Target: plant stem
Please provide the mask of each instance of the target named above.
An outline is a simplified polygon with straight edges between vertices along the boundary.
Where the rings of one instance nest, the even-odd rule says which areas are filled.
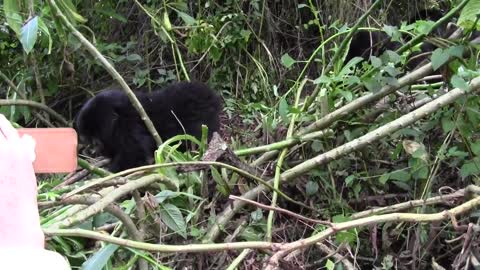
[[[124,91],[132,104],[138,112],[146,127],[153,137],[157,145],[158,146],[162,144],[162,140],[159,135],[154,126],[140,102],[135,95],[123,78],[113,66],[97,49],[93,44],[89,41],[71,24],[67,18],[62,12],[54,0],[48,0],[52,9],[54,10],[57,16],[63,23],[80,42],[90,53],[94,58],[99,60],[108,73],[119,83],[121,87]]]

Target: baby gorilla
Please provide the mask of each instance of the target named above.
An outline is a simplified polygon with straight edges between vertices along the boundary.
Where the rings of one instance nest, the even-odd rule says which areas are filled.
[[[75,120],[75,127],[81,138],[94,143],[101,154],[111,159],[109,170],[115,172],[148,164],[151,159],[156,148],[155,142],[137,111],[132,105],[126,94],[120,90],[105,90],[91,99],[82,107]],[[162,140],[181,134],[189,134],[201,139],[201,124],[208,126],[208,139],[214,132],[219,130],[219,114],[222,108],[221,98],[203,83],[195,82],[179,82],[162,89],[151,93],[135,92],[135,93],[154,125]]]

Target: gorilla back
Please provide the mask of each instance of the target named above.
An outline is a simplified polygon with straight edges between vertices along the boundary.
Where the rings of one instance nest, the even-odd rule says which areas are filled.
[[[124,92],[120,90],[105,90],[91,99],[82,107],[75,120],[75,127],[82,140],[95,143],[99,152],[103,155],[111,159],[110,171],[115,172],[147,164],[149,159],[151,159],[156,148],[156,144],[139,115]],[[162,140],[181,134],[189,134],[198,138],[201,138],[201,124],[206,125],[208,129],[209,140],[214,131],[219,131],[219,115],[222,108],[221,98],[212,90],[202,83],[196,82],[179,82],[157,91],[152,91],[152,93],[136,92],[135,93],[154,125]]]

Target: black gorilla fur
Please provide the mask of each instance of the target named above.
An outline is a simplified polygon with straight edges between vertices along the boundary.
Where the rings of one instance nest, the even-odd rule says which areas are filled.
[[[156,148],[156,144],[136,110],[131,104],[126,94],[120,90],[105,90],[91,99],[82,107],[75,120],[75,127],[81,138],[97,144],[97,150],[103,155],[111,159],[109,170],[115,172],[148,164]],[[189,134],[201,138],[201,124],[208,126],[209,139],[214,132],[219,130],[219,114],[222,108],[222,99],[203,83],[195,82],[179,82],[160,90],[149,93],[136,91],[135,93],[154,125],[163,141],[179,134]]]
[[[368,59],[370,55],[379,56],[387,50],[396,50],[400,48],[402,44],[396,41],[392,41],[390,36],[384,32],[371,32],[364,30],[359,30],[353,35],[345,61],[346,63],[355,57],[361,57],[365,59]],[[406,65],[406,70],[413,70],[428,59],[429,53],[433,52],[437,47],[434,43],[430,43],[428,39],[420,45],[420,52],[413,52],[410,56],[410,60]],[[444,11],[436,9],[429,10],[422,10],[417,12],[415,17],[406,22],[410,24],[415,22],[416,19],[438,21],[444,15]],[[448,24],[448,22],[444,22],[431,33],[431,35],[443,38],[448,38],[457,28],[457,26]],[[475,42],[479,35],[479,31],[475,31],[471,37],[470,40]],[[402,38],[408,41],[411,37],[403,35]]]
[[[392,41],[390,36],[384,32],[371,32],[363,30],[359,30],[353,35],[347,55],[345,58],[345,64],[355,57],[361,57],[365,59],[368,59],[370,55],[377,56],[377,57],[381,55],[387,50],[395,51],[400,48],[402,44],[396,41]],[[405,66],[406,70],[410,71],[421,65],[437,47],[435,44],[427,40],[421,44],[419,52],[412,52],[410,55],[410,59]],[[446,26],[436,30],[439,38],[448,38],[457,28],[454,26],[448,27]],[[470,38],[471,44],[478,44],[480,33],[479,31],[474,31]]]
[[[346,63],[355,57],[361,57],[365,59],[368,59],[370,55],[376,56],[380,55],[387,50],[395,50],[399,48],[401,44],[398,42],[391,41],[390,36],[384,32],[371,32],[363,30],[359,30],[353,35],[347,55],[345,59],[345,63]]]
[[[368,59],[370,55],[379,56],[387,50],[395,50],[401,47],[401,42],[392,41],[390,36],[386,33],[381,31],[379,32],[372,32],[364,30],[359,30],[353,35],[345,62],[351,61],[350,60],[355,57],[361,57],[365,59]],[[443,11],[435,9],[431,9],[429,10],[421,10],[416,12],[415,16],[407,21],[408,24],[414,23],[417,20],[431,20],[436,21],[443,16]],[[437,28],[439,32],[436,34],[443,34],[446,23],[441,27]],[[426,46],[422,46],[421,50],[425,51],[432,48]]]

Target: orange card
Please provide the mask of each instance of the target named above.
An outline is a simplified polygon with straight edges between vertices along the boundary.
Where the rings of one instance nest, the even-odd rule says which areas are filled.
[[[76,131],[71,128],[22,128],[17,130],[20,135],[27,134],[33,137],[36,143],[35,154],[37,155],[33,165],[35,173],[67,173],[75,171],[77,167],[77,151],[78,139]]]

